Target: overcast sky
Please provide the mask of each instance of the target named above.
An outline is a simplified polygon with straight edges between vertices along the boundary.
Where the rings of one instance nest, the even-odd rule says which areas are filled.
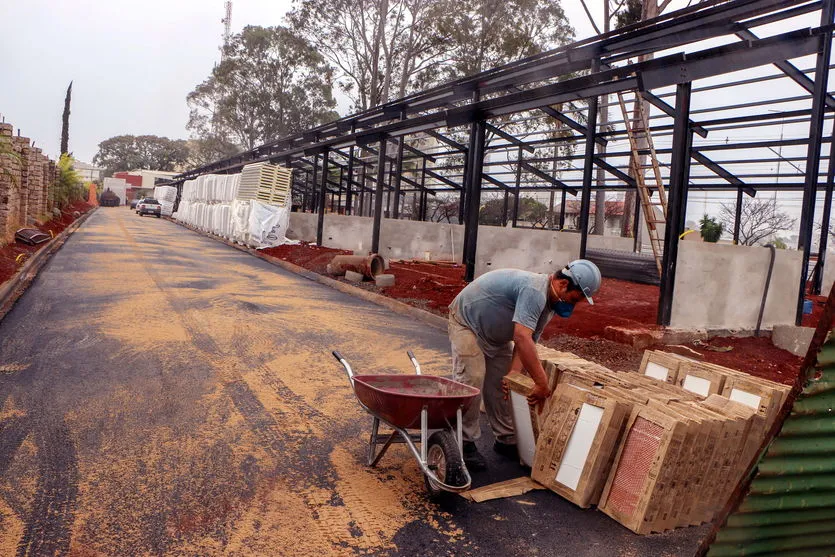
[[[118,134],[152,134],[186,139],[187,106],[184,97],[207,76],[218,58],[223,28],[224,0],[0,0],[0,21],[4,24],[0,37],[0,114],[54,158],[59,148],[63,99],[70,80],[74,80],[70,129],[70,149],[79,160],[90,162],[100,141]],[[283,16],[291,7],[292,0],[233,0],[232,31],[238,31],[249,24],[266,26],[280,24]],[[563,5],[580,39],[594,33],[578,0],[564,0]],[[588,0],[598,19],[602,10],[602,0]],[[347,103],[342,99],[340,108],[344,114]],[[673,5],[684,5],[686,0],[676,0]]]

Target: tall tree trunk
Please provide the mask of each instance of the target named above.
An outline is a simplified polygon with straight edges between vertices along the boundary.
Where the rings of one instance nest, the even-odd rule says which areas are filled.
[[[624,202],[624,213],[622,223],[622,236],[629,237],[634,236],[639,238],[638,245],[640,251],[640,239],[641,231],[634,221],[634,217],[636,205],[638,203],[637,192],[633,191],[627,191]],[[658,0],[643,0],[642,21],[657,17],[659,14],[659,9]],[[636,99],[636,106],[632,115],[633,123],[638,123],[638,116],[637,102],[641,102],[644,114],[649,115],[649,103],[639,96]],[[653,58],[652,54],[638,56],[639,63]],[[641,139],[638,143],[639,150],[649,148],[645,140]],[[640,165],[644,166],[646,156],[641,156],[639,162]],[[634,178],[634,173],[630,170],[629,174]],[[670,2],[664,2],[665,7]]]
[[[62,119],[62,130],[60,147],[61,149],[61,154],[65,154],[69,153],[68,147],[69,133],[69,124],[70,110],[72,86],[72,80],[68,87],[66,94]]]
[[[371,77],[369,96],[369,108],[373,108],[381,104],[380,100],[379,83],[379,67],[382,42],[385,40],[385,31],[388,8],[388,0],[379,0],[378,15],[378,24],[373,37]]]
[[[595,203],[594,226],[592,233],[596,235],[604,235],[605,231],[605,203],[606,199],[605,184],[605,173],[603,169],[598,167],[596,171],[596,181],[599,188],[595,196]],[[598,112],[599,123],[598,132],[604,132],[607,130],[609,121],[609,95],[604,95],[601,99],[601,105],[602,111]],[[610,32],[610,25],[609,0],[604,0],[603,4],[604,8],[604,33]],[[606,149],[605,145],[600,145],[596,147],[602,157],[605,157]]]

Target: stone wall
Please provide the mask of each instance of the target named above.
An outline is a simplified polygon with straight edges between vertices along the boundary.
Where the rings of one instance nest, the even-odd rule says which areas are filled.
[[[10,151],[15,154],[0,154],[0,245],[12,240],[16,230],[43,218],[52,211],[52,203],[49,187],[57,178],[57,169],[54,163],[37,148],[31,147],[30,138],[13,136],[13,125],[4,123],[0,127],[0,136],[4,145],[0,151]]]

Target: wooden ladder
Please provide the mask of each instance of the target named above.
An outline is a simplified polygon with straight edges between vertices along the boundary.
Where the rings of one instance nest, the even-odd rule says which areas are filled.
[[[659,233],[659,228],[664,227],[666,222],[667,206],[667,200],[659,164],[648,121],[648,115],[644,112],[642,97],[636,91],[634,100],[635,113],[630,115],[623,93],[618,93],[618,99],[624,119],[626,129],[630,144],[630,171],[636,182],[638,194],[642,208],[653,253],[660,277],[662,271],[663,242]],[[640,150],[649,148],[649,164],[642,164]],[[645,173],[651,168],[653,172],[648,185]],[[659,192],[656,200],[651,199],[654,191]],[[660,216],[656,213],[655,208],[659,208]],[[645,146],[640,145],[643,139]]]

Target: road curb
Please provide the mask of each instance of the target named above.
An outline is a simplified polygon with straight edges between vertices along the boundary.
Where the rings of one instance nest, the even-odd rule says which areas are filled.
[[[448,319],[443,317],[382,295],[359,288],[319,274],[284,260],[264,254],[255,249],[240,245],[218,236],[203,231],[191,226],[168,217],[166,219],[178,225],[243,252],[247,253],[290,272],[347,294],[384,307],[396,313],[417,319],[439,330],[446,331],[448,326]]]
[[[0,286],[0,322],[12,308],[16,302],[23,294],[52,255],[61,248],[69,236],[83,224],[99,207],[94,207],[65,228],[61,233],[40,249],[29,259],[24,264],[11,278]]]

